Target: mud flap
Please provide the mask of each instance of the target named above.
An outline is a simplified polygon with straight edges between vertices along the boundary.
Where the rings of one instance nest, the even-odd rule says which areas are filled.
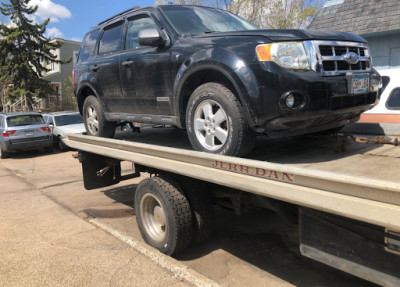
[[[82,169],[84,185],[85,189],[89,190],[108,186],[116,184],[120,182],[121,178],[121,168],[120,161],[114,159],[99,155],[90,153],[89,152],[79,151],[79,159],[82,165]]]
[[[396,233],[391,232],[383,227],[317,211],[305,208],[300,208],[300,248],[302,255],[310,258],[377,284],[385,286],[400,286],[400,253],[396,251]]]

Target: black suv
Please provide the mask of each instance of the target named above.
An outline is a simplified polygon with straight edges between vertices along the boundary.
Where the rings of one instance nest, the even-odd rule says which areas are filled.
[[[101,22],[85,36],[73,74],[73,81],[79,109],[83,116],[88,134],[113,138],[116,125],[125,122],[136,122],[173,125],[179,128],[186,128],[193,147],[197,150],[229,155],[242,156],[253,148],[257,132],[273,137],[311,133],[338,128],[357,120],[361,113],[373,107],[378,95],[379,75],[373,71],[366,40],[354,34],[332,31],[288,30],[261,30],[237,16],[222,10],[199,6],[166,5],[139,9],[132,8]]]

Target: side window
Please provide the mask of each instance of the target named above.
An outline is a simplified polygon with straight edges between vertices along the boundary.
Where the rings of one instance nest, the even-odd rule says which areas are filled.
[[[99,44],[99,50],[98,54],[100,55],[104,55],[111,54],[117,52],[121,49],[121,37],[122,23],[118,23],[118,24],[107,27],[105,29]]]
[[[97,30],[90,32],[92,33],[87,34],[80,49],[79,55],[78,58],[78,62],[82,62],[86,60],[92,56],[100,30],[98,28]]]
[[[0,117],[0,128],[4,128],[4,122],[3,117]]]
[[[155,28],[155,29],[159,29],[159,28],[153,19],[148,15],[139,15],[129,19],[127,32],[126,37],[126,43],[125,48],[126,50],[135,49],[139,48],[140,46],[138,42],[138,35],[141,30]]]
[[[391,93],[388,100],[386,104],[387,108],[391,110],[400,110],[400,88],[395,88]]]

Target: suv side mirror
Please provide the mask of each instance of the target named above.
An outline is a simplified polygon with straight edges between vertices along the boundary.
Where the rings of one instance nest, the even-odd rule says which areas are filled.
[[[158,30],[153,28],[151,29],[145,29],[140,31],[138,35],[138,39],[139,45],[143,46],[147,46],[156,47],[164,45],[166,42],[160,34]]]

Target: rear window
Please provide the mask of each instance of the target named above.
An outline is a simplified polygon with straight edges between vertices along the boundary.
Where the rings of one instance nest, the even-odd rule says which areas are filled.
[[[77,114],[65,115],[55,116],[55,121],[57,126],[61,126],[73,124],[78,124],[83,123],[83,121],[82,117],[78,112]]]
[[[41,115],[20,115],[16,116],[12,116],[7,118],[7,126],[10,127],[22,126],[27,125],[31,125],[42,124],[45,122],[44,121]]]
[[[98,29],[94,31],[93,31],[86,36],[80,49],[79,55],[78,58],[78,62],[81,62],[87,60],[93,53],[97,40],[100,30]]]

